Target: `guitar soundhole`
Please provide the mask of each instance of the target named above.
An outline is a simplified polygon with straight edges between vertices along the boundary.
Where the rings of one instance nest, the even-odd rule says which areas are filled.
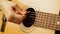
[[[30,27],[34,24],[35,18],[36,17],[35,10],[33,8],[29,8],[25,11],[29,12],[27,13],[27,17],[23,20],[23,25],[26,27]]]

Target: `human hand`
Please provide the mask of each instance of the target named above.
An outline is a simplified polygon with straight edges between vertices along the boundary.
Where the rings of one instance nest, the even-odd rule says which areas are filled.
[[[18,24],[23,23],[21,22],[25,19],[26,15],[27,12],[23,10],[17,5],[14,3],[10,1],[4,1],[0,4],[2,5],[3,12],[5,15],[8,21],[11,22]]]

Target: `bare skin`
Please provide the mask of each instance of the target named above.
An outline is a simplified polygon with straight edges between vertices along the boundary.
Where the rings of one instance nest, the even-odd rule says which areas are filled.
[[[18,5],[11,1],[2,1],[1,4],[2,8],[3,6],[4,11],[3,12],[5,15],[7,19],[7,21],[18,24],[22,23],[26,16],[27,11],[21,9]]]
[[[8,21],[18,24],[22,23],[26,16],[27,11],[22,10],[16,5],[12,7],[12,8],[14,12],[15,13],[11,14]]]

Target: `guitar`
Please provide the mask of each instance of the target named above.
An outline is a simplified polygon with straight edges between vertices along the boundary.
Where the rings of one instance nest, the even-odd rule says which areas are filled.
[[[37,11],[39,9],[37,8],[37,10],[35,12],[36,13],[36,18],[35,18],[35,21],[33,25],[31,28],[29,27],[29,28],[24,27],[23,24],[18,25],[7,21],[7,23],[6,23],[6,28],[5,28],[5,31],[2,33],[2,32],[0,32],[1,34],[55,34],[55,30],[60,30],[60,23],[59,23],[60,22],[60,19],[59,19],[60,17],[59,15],[56,14],[46,13],[44,12]],[[1,15],[0,21],[1,20],[1,22],[0,23],[2,23],[2,20],[1,20],[2,19],[3,13],[2,12],[0,12],[0,15]],[[16,1],[16,0],[13,1],[19,4],[18,5],[20,5],[19,3],[20,1]],[[31,7],[32,6],[33,8],[35,7],[33,7],[34,6],[33,4],[31,6],[29,6],[29,4],[28,4],[28,7]],[[26,10],[27,7],[24,6]],[[23,2],[23,0],[21,0],[21,2]],[[23,7],[20,7],[24,9]],[[38,26],[36,27],[36,26]],[[24,31],[24,30],[26,30]],[[22,5],[21,5],[22,6]],[[33,6],[32,6],[33,5]],[[32,30],[31,29],[32,29]],[[31,31],[30,31],[31,30]]]

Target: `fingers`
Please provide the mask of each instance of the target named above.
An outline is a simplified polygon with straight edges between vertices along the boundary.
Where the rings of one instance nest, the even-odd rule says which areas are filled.
[[[17,5],[13,5],[15,6],[12,6],[12,8],[15,12],[16,10],[20,11],[23,10]]]
[[[25,19],[27,11],[23,10],[18,6],[12,2],[8,1],[10,2],[7,1],[6,2],[2,2],[2,6],[4,10],[3,11],[3,12],[5,15],[8,21],[18,23],[20,23]]]
[[[14,13],[14,15],[11,15],[8,21],[11,22],[16,23],[14,24],[18,24],[22,23],[26,16],[27,15],[21,15]]]
[[[24,15],[28,12],[26,11],[21,9],[19,6],[16,5],[11,8],[13,9],[15,13],[22,15]]]
[[[19,24],[26,18],[26,15],[27,11],[25,11],[20,8],[16,5],[12,7],[14,11],[14,15],[10,17],[13,17],[14,19],[15,20],[11,19],[12,22]]]
[[[20,8],[16,5],[12,7],[14,11],[15,12],[13,17],[15,18],[15,19],[11,21],[17,24],[19,24],[23,22],[23,21],[26,17],[26,15],[27,11],[25,11]]]
[[[27,11],[21,11],[20,14],[22,15],[26,15],[27,13]]]

